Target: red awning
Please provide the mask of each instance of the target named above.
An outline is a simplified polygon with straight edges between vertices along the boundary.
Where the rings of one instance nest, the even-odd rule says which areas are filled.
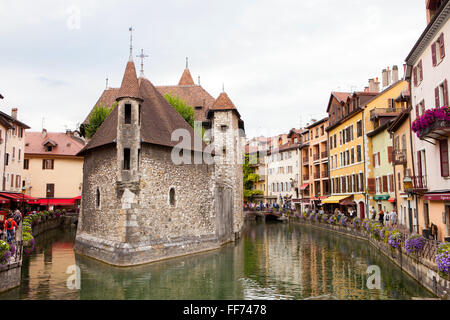
[[[300,188],[301,191],[306,190],[307,187],[309,187],[309,184],[303,184]]]
[[[19,198],[19,194],[11,193],[0,193],[0,196],[7,198],[13,201],[14,202],[18,202],[22,201],[22,196],[21,194]]]
[[[6,198],[0,197],[0,204],[3,204],[11,202],[10,201],[10,200]]]
[[[395,203],[396,202],[396,198],[392,198],[392,197],[388,199],[388,202]]]
[[[73,205],[75,204],[75,200],[73,198],[67,199],[57,199],[54,198],[50,199],[39,199],[38,201],[40,205],[55,205],[68,206]]]
[[[424,198],[429,201],[449,201],[450,199],[450,193],[437,193],[435,194],[426,194]]]

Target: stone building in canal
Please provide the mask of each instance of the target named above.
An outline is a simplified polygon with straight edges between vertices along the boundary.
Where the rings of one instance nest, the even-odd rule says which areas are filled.
[[[75,246],[76,252],[113,265],[126,266],[143,264],[159,260],[218,248],[225,243],[239,238],[243,223],[242,147],[245,140],[243,122],[238,111],[224,91],[218,98],[196,107],[196,115],[208,131],[210,144],[206,144],[194,130],[165,99],[161,93],[142,73],[137,77],[134,63],[130,54],[120,89],[106,89],[108,99],[114,109],[79,154],[84,157],[82,201]],[[173,87],[182,87],[179,91],[186,90],[187,85],[198,91],[199,87],[190,82]],[[173,160],[176,155],[188,156],[182,164]],[[187,134],[191,139],[178,138],[176,132]],[[183,73],[183,82],[188,77]]]

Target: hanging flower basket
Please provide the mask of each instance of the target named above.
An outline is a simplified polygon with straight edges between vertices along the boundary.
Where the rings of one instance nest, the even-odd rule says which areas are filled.
[[[426,137],[437,138],[444,136],[448,136],[450,133],[450,107],[446,106],[443,107],[426,110],[424,114],[415,120],[412,125],[412,131],[416,133],[417,137],[422,139]]]

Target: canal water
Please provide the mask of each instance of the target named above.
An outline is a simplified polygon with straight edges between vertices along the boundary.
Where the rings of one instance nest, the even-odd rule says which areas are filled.
[[[247,224],[243,238],[239,242],[225,246],[219,250],[169,260],[148,265],[130,268],[117,268],[74,254],[73,248],[75,230],[53,230],[37,238],[35,252],[23,261],[21,286],[0,295],[0,299],[188,299],[200,300],[217,299],[221,300],[238,299],[365,299],[373,300],[384,299],[406,300],[415,297],[434,297],[430,293],[373,248],[367,242],[333,234],[307,226],[275,223],[252,223]],[[381,278],[381,289],[368,289],[368,266],[379,266]],[[78,265],[80,272],[80,289],[76,288],[74,265]]]

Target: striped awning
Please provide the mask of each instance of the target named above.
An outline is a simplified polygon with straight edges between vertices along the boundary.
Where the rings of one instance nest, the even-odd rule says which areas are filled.
[[[322,200],[322,203],[329,204],[339,204],[342,200],[352,197],[350,196],[347,195],[343,196],[332,196],[326,199]]]

